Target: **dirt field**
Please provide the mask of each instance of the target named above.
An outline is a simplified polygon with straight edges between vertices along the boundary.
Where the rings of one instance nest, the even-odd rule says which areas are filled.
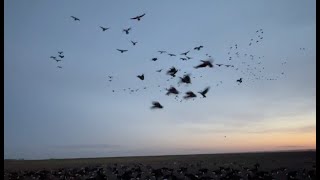
[[[146,166],[150,165],[154,169],[165,167],[169,168],[178,169],[181,167],[194,167],[195,171],[194,172],[200,168],[207,168],[211,171],[220,167],[232,167],[239,168],[239,166],[252,168],[258,162],[260,166],[260,170],[269,171],[278,168],[285,167],[289,171],[307,169],[315,169],[316,163],[316,151],[305,151],[301,152],[284,152],[250,153],[228,154],[210,154],[202,155],[160,156],[138,157],[127,157],[105,158],[75,159],[47,160],[4,160],[4,172],[15,172],[27,170],[41,170],[45,169],[51,171],[60,168],[75,168],[92,167],[96,166],[105,167],[114,165],[115,163],[119,165],[131,166],[135,164]],[[193,168],[189,168],[191,173]]]

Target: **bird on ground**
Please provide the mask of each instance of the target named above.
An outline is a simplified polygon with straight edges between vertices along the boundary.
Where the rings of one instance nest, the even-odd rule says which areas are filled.
[[[151,109],[158,109],[156,108],[161,109],[164,107],[158,102],[156,101],[153,101],[152,103],[153,107],[152,105]]]
[[[197,92],[200,93],[203,97],[204,99],[206,97],[206,93],[209,91],[210,87],[205,88],[203,91]]]
[[[185,55],[185,56],[191,51],[186,51],[188,52],[181,53],[181,55]]]
[[[196,93],[195,95],[192,91],[189,91],[185,93],[186,95],[182,98],[187,99],[196,97]]]
[[[179,92],[175,87],[171,86],[168,90],[167,88],[167,92],[166,95],[175,94],[175,95],[179,94]]]
[[[127,52],[125,51],[129,51],[127,50],[116,49],[122,53]]]
[[[143,16],[145,16],[145,12],[144,14],[131,18],[132,20],[136,20],[140,21]]]
[[[105,31],[109,29],[110,28],[106,28],[101,26],[99,27],[103,30],[101,31]]]
[[[72,16],[71,16],[74,20],[75,21],[80,21],[80,19],[76,17]]]
[[[140,75],[136,76],[141,80],[144,80],[144,74]]]
[[[209,66],[211,69],[213,67],[212,62],[207,60],[208,61],[202,60],[201,59],[202,64],[198,64],[200,65],[193,67],[196,69],[205,67]]]
[[[137,43],[138,42],[131,41],[131,43],[135,46]]]
[[[130,26],[128,29],[123,29],[123,33],[124,32],[127,34],[129,34],[130,29],[131,30]]]
[[[202,48],[203,48],[202,44],[201,46],[195,47],[194,50],[198,50],[198,51]]]

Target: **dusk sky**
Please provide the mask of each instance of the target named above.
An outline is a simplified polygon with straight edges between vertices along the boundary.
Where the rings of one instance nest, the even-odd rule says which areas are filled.
[[[315,149],[316,143],[316,0],[287,0],[201,1],[172,1],[168,0],[156,1],[141,0],[137,1],[79,1],[48,0],[14,1],[4,0],[4,158],[14,158],[35,159],[150,155],[267,151],[305,149]],[[206,54],[212,56],[214,68],[192,68],[207,58]],[[181,92],[177,101],[173,95],[167,96],[165,91],[171,84]],[[184,71],[191,74],[192,83],[178,85],[179,77],[183,77]],[[185,92],[191,90],[197,94],[197,98],[180,101]],[[176,77],[172,79],[165,73],[173,65],[179,70]],[[152,101],[158,101],[163,105],[164,109],[150,109]],[[63,51],[64,57],[61,62],[55,62],[50,56],[59,56],[58,51]],[[180,60],[180,54],[189,51],[190,60],[184,61]],[[205,99],[198,92],[209,86],[211,87]],[[159,49],[178,55],[174,57],[158,53]],[[139,21],[129,19],[143,13],[147,14]],[[234,65],[234,67],[217,67],[218,63]],[[132,28],[129,34],[125,34],[121,29]],[[136,77],[143,73],[146,78],[142,81]],[[205,46],[199,51],[192,49],[200,45]],[[127,49],[129,52],[121,53],[115,49]],[[110,27],[104,33],[99,26]],[[81,21],[74,21],[70,16],[78,17]],[[138,90],[130,94],[128,88]],[[131,40],[139,42],[133,47]],[[256,43],[258,33],[262,38]],[[109,82],[109,75],[113,76],[113,81]],[[242,78],[242,83],[237,83],[238,78]],[[155,71],[163,68],[161,74]],[[150,60],[157,56],[157,61]]]

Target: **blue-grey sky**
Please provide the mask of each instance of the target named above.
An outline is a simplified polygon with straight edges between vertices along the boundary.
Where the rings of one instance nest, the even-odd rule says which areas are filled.
[[[30,1],[14,1],[4,0],[4,134],[5,158],[21,158],[30,159],[172,154],[233,152],[306,148],[315,148],[316,103],[316,1],[289,0],[281,1],[272,0],[220,1],[146,1],[61,1],[36,0]],[[193,101],[176,101],[173,96],[165,96],[165,90],[173,85],[183,93],[189,90],[197,92],[208,86],[212,87],[205,98],[198,97]],[[232,64],[234,68],[219,67],[199,69],[192,68],[205,58],[207,54],[211,55],[215,63]],[[185,62],[178,59],[183,56],[171,57],[165,54],[159,54],[157,50],[164,50],[178,55],[183,52],[190,50],[189,56],[194,58]],[[184,71],[192,75],[192,84],[178,86],[177,83]],[[171,65],[181,69],[173,80],[165,81],[170,77],[164,73]],[[58,51],[63,51],[65,56],[62,62],[56,62],[48,57],[58,55]],[[160,110],[150,110],[151,101],[158,101],[165,107]],[[263,29],[263,39],[249,46],[251,38],[257,39],[258,29]],[[256,80],[252,74],[245,73],[248,67],[257,69],[252,71],[262,79]],[[140,91],[130,94],[122,89],[131,87]],[[146,13],[140,22],[129,18]],[[141,81],[135,76],[145,73],[145,80]],[[133,28],[127,36],[122,30],[129,27]],[[192,49],[199,45],[205,46],[199,52]],[[122,55],[116,48],[130,50]],[[111,27],[104,33],[98,26]],[[244,82],[239,85],[235,81],[242,77]],[[239,57],[235,55],[235,43],[238,47]],[[108,75],[114,76],[114,81],[108,82]],[[75,21],[69,16],[77,16],[81,21]],[[138,41],[136,47],[131,44],[131,40]],[[231,45],[233,47],[231,54],[227,54]],[[154,62],[150,60],[155,57],[159,60]],[[157,69],[163,69],[161,73],[156,73]],[[250,59],[249,55],[254,55],[254,60]],[[61,65],[63,69],[58,69],[56,65]],[[265,80],[270,78],[278,80]]]

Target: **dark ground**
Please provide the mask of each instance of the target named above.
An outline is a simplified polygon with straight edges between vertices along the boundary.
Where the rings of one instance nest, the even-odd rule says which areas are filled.
[[[93,174],[87,174],[77,179],[86,179],[90,177],[96,177],[93,172],[97,173],[97,168],[102,167],[101,171],[110,179],[117,179],[117,174],[120,176],[131,169],[140,166],[142,173],[142,179],[146,179],[147,175],[150,175],[151,179],[155,179],[154,173],[150,173],[154,170],[165,167],[174,170],[168,171],[161,170],[163,174],[171,174],[170,178],[159,177],[159,179],[174,179],[173,175],[181,178],[178,179],[188,179],[185,175],[189,173],[192,174],[197,174],[199,169],[208,168],[208,173],[197,175],[199,180],[202,177],[211,177],[211,179],[222,179],[224,178],[214,175],[212,171],[225,168],[231,168],[230,172],[234,169],[240,170],[241,172],[242,179],[248,179],[248,171],[252,177],[259,171],[266,171],[270,173],[274,179],[288,179],[288,172],[298,171],[298,179],[316,179],[308,175],[309,172],[316,169],[316,151],[302,151],[300,152],[276,152],[254,153],[222,154],[190,155],[157,156],[135,157],[122,157],[102,158],[78,159],[44,160],[4,160],[5,179],[9,179],[9,172],[17,172],[20,177],[28,171],[32,170],[35,172],[46,169],[52,173],[55,171],[60,172],[72,171],[70,170],[73,169],[73,173],[77,174],[75,169],[79,169],[87,167],[94,168],[90,170]],[[187,172],[180,173],[176,172],[182,167],[188,168]],[[117,173],[111,169],[116,167],[120,171]],[[136,178],[137,172],[135,172],[131,175]],[[255,169],[255,164],[259,167]],[[15,179],[12,175],[10,179]],[[250,168],[249,172],[246,168]],[[225,174],[230,170],[226,170]],[[276,170],[280,168],[283,170]],[[65,179],[71,179],[70,177]]]

